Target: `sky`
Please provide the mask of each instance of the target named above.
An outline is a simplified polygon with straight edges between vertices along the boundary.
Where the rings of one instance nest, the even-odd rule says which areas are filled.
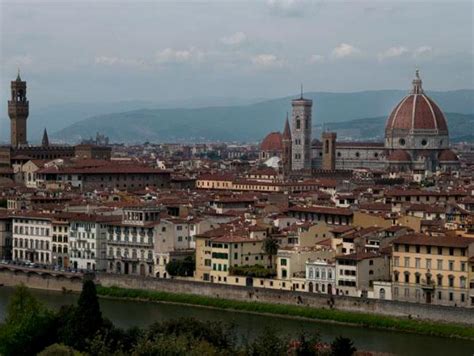
[[[384,89],[409,89],[415,69],[419,68],[426,90],[449,90],[474,87],[474,47],[473,1],[348,1],[267,0],[263,1],[113,1],[109,0],[81,1],[14,1],[0,0],[0,108],[5,112],[10,80],[16,78],[17,68],[21,69],[22,78],[28,81],[29,99],[39,106],[72,102],[108,102],[134,100],[160,102],[182,98],[205,97],[272,98],[295,94],[303,83],[305,91],[330,91],[341,92]]]

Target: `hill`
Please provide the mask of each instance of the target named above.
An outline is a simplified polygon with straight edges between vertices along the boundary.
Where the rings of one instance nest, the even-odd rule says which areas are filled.
[[[113,142],[189,142],[212,141],[258,141],[270,131],[282,130],[286,113],[291,111],[291,97],[279,98],[248,105],[166,109],[142,109],[95,116],[72,124],[53,134],[54,138],[66,141],[78,141],[100,132],[109,136]],[[388,113],[407,92],[396,90],[386,90],[351,93],[308,93],[304,96],[313,99],[313,125],[340,123],[359,119],[383,117],[382,126]],[[429,94],[441,107],[446,112],[456,112],[462,114],[474,114],[474,90],[459,90],[447,92],[430,92]]]

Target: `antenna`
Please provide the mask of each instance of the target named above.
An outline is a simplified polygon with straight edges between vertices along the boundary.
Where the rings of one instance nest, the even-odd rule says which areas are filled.
[[[300,98],[303,99],[303,85],[301,82],[301,94]]]

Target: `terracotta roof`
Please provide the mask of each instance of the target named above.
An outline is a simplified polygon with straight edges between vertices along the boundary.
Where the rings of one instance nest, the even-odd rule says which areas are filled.
[[[408,152],[404,150],[396,150],[389,154],[389,155],[387,158],[388,161],[397,162],[410,162],[411,160],[411,158]]]
[[[454,161],[458,161],[459,160],[457,156],[452,150],[446,149],[442,151],[441,151],[438,156],[439,161],[444,162]]]
[[[310,207],[292,207],[287,211],[294,212],[306,212],[319,214],[338,215],[352,216],[353,212],[349,209],[343,208],[338,208],[322,206],[312,206]]]
[[[106,164],[108,165],[103,165],[91,167],[79,167],[75,166],[57,167],[49,167],[38,170],[37,174],[123,174],[127,173],[132,174],[170,174],[170,172],[159,169],[146,166],[129,164]]]
[[[403,98],[400,102],[394,109],[390,115],[386,125],[386,131],[390,132],[393,130],[415,130],[419,129],[428,130],[438,130],[442,132],[447,132],[448,130],[446,121],[444,115],[441,110],[434,101],[421,92],[422,93],[413,93]]]
[[[358,261],[366,259],[383,257],[378,253],[370,252],[358,252],[360,253],[355,253],[346,255],[342,255],[336,256],[337,261],[338,260],[354,260]]]
[[[450,236],[430,236],[418,233],[411,233],[413,234],[408,234],[395,239],[392,243],[397,244],[420,245],[447,247],[460,247],[465,248],[474,243],[474,239],[470,238]]]
[[[282,136],[280,132],[272,132],[265,137],[260,146],[260,150],[263,151],[281,151],[282,149]]]

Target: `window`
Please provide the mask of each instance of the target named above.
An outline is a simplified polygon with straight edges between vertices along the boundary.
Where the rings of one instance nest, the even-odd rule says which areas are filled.
[[[437,268],[438,270],[442,270],[443,268],[443,260],[437,260]]]
[[[301,127],[301,121],[298,117],[296,120],[296,129],[300,129]]]
[[[410,261],[409,257],[405,257],[404,260],[404,267],[406,268],[410,267],[409,259]]]
[[[286,266],[287,264],[287,259],[281,259],[280,261],[282,266]]]
[[[426,269],[431,269],[431,259],[426,259]]]
[[[449,287],[454,287],[454,278],[453,276],[449,276]]]

